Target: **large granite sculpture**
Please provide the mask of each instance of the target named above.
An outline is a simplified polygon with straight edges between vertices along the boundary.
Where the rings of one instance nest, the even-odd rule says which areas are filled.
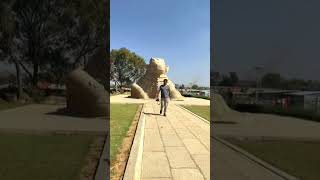
[[[80,68],[73,71],[68,75],[66,80],[67,94],[67,111],[75,115],[84,116],[94,117],[101,116],[108,116],[108,105],[109,93],[105,89],[103,85],[98,81],[107,82],[108,67],[106,59],[107,55],[104,49],[102,47],[89,61],[87,65],[84,69]]]
[[[131,97],[141,99],[156,98],[158,89],[161,84],[163,84],[163,79],[168,79],[168,86],[170,87],[170,91],[171,99],[176,100],[183,100],[183,96],[181,95],[179,91],[177,91],[174,84],[166,75],[169,70],[169,68],[165,63],[164,59],[158,58],[151,58],[145,74],[143,77],[138,80],[138,82],[133,84],[131,88]]]

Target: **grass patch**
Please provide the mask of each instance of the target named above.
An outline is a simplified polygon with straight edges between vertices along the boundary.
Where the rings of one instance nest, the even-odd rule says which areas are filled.
[[[132,122],[137,111],[139,106],[139,104],[111,104],[110,107],[110,159],[111,161],[115,160],[116,154],[122,143],[123,139],[126,135]]]
[[[318,180],[320,176],[319,166],[320,160],[319,151],[320,153],[320,142],[308,142],[286,141],[260,141],[246,140],[226,139],[230,142],[238,146],[269,163],[290,174],[304,180]]]
[[[194,105],[186,106],[188,105],[183,105],[183,107],[194,113],[203,118],[209,121],[210,121],[210,106],[200,106]]]
[[[5,101],[1,101],[0,99],[0,111],[3,110],[14,108],[19,107],[25,105],[25,104],[18,103],[14,102],[10,102],[10,103]]]
[[[233,108],[238,111],[243,112],[260,113],[273,114],[283,116],[293,117],[311,121],[320,122],[320,113],[313,110],[309,110],[297,107],[285,108],[287,109],[280,107],[264,106],[260,105],[235,105]]]
[[[39,179],[62,180],[78,180],[81,174],[81,170],[85,163],[86,156],[89,151],[90,145],[94,140],[94,136],[84,136],[76,135],[72,136],[62,135],[36,135],[14,134],[0,134],[0,178],[2,180],[22,180],[20,179],[29,180]]]

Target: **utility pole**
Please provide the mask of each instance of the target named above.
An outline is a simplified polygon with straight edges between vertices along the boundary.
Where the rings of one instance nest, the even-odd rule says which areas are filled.
[[[257,105],[258,103],[258,92],[260,88],[260,71],[264,68],[260,66],[256,66],[255,68],[256,74],[256,90],[255,93],[256,91],[255,95],[256,93],[255,101]]]

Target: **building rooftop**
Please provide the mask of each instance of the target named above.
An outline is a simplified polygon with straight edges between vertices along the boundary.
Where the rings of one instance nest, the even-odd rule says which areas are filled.
[[[288,90],[274,89],[260,89],[260,93],[294,93],[299,91],[297,90]]]
[[[287,95],[289,95],[302,96],[309,95],[320,94],[320,91],[301,91],[297,92],[287,93]]]

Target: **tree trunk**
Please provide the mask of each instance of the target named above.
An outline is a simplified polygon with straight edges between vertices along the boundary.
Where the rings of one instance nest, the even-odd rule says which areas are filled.
[[[32,80],[33,86],[36,86],[38,82],[38,74],[39,68],[38,63],[34,63],[33,68],[33,79]]]
[[[16,70],[17,86],[17,99],[19,100],[21,98],[22,92],[21,75],[20,65],[16,62],[14,62]]]

